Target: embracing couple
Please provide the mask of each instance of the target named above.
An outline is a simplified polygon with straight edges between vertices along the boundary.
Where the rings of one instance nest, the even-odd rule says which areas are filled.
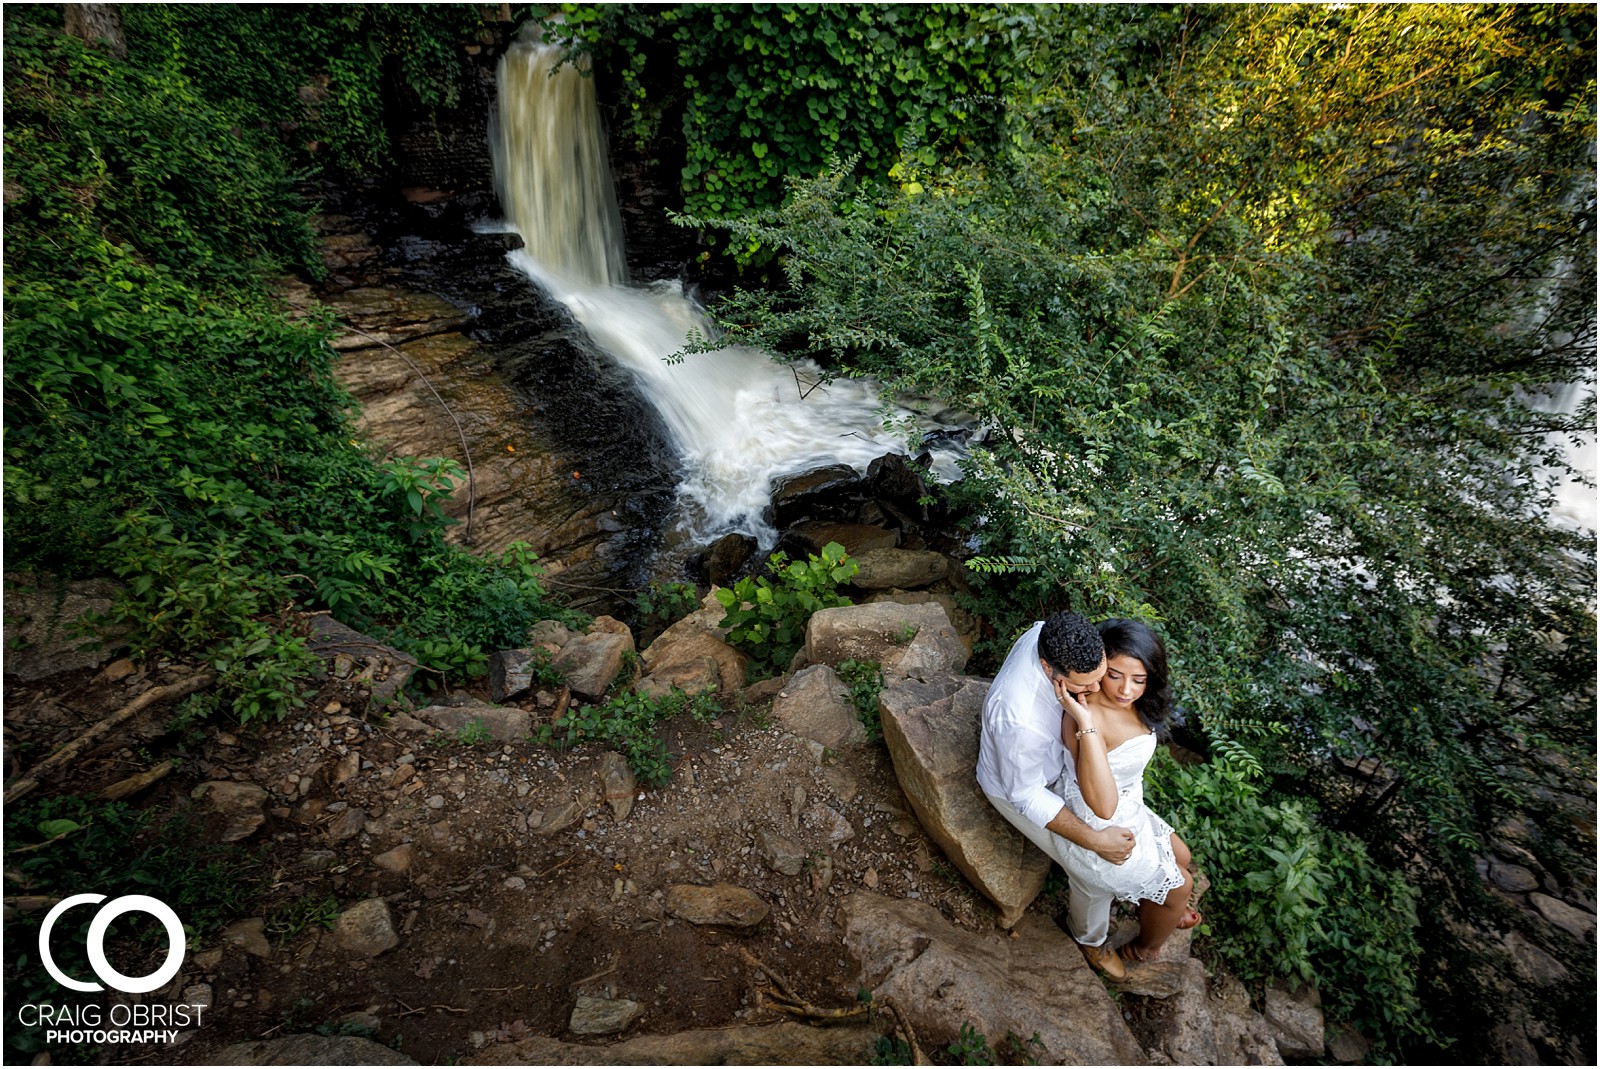
[[[1189,850],[1176,833],[1144,804],[1142,775],[1172,712],[1166,654],[1160,638],[1146,625],[1132,620],[1108,620],[1097,627],[1075,613],[1060,612],[1033,626],[1014,645],[990,689],[984,708],[977,774],[980,785],[996,810],[1063,867],[1069,878],[1069,930],[1092,967],[1115,980],[1125,977],[1124,961],[1150,961],[1174,930],[1193,927],[1203,919],[1189,904],[1193,888]],[[1112,899],[1138,903],[1140,933],[1118,953],[1107,945]]]

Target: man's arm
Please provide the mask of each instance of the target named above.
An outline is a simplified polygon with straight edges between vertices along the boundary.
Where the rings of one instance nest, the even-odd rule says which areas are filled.
[[[1120,865],[1128,859],[1133,851],[1135,840],[1133,833],[1125,828],[1113,826],[1097,831],[1089,827],[1067,807],[1063,806],[1056,815],[1045,825],[1046,829],[1083,848],[1090,850],[1113,864]]]

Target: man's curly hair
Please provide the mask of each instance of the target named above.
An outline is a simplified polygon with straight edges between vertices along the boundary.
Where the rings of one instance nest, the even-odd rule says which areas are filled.
[[[1099,630],[1076,612],[1056,612],[1046,619],[1038,640],[1040,655],[1058,673],[1089,673],[1099,667],[1104,654],[1104,646]]]

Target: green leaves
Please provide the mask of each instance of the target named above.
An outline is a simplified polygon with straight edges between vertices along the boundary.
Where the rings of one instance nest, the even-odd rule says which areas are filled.
[[[718,589],[714,595],[727,611],[719,626],[726,629],[729,643],[754,657],[765,672],[784,672],[803,642],[806,621],[819,609],[850,604],[849,599],[835,592],[837,586],[855,575],[860,568],[837,542],[825,544],[821,555],[812,554],[803,562],[790,562],[784,552],[773,553],[767,563],[777,582],[765,576],[741,578],[732,589]]]

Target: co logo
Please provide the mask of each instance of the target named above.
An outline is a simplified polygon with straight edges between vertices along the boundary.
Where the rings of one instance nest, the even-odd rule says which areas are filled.
[[[181,968],[186,942],[181,921],[174,911],[163,902],[146,895],[128,895],[117,898],[98,911],[89,928],[86,947],[90,963],[96,975],[109,986],[124,993],[135,994],[152,991],[169,983]],[[127,977],[112,967],[105,956],[104,941],[107,928],[118,916],[135,911],[145,912],[159,919],[166,929],[169,945],[167,958],[158,970],[144,977]],[[100,984],[76,980],[64,974],[54,963],[49,947],[49,938],[55,921],[69,909],[79,905],[101,903],[107,895],[86,893],[71,896],[57,903],[46,916],[40,932],[40,952],[42,961],[49,974],[61,985],[78,992],[97,992],[103,990]]]

